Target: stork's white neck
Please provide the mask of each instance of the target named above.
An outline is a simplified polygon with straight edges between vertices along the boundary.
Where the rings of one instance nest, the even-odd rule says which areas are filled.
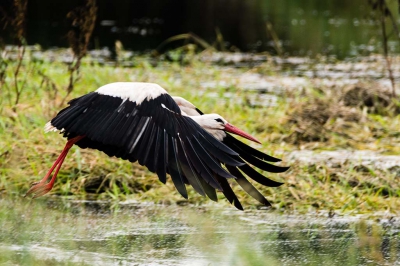
[[[134,102],[137,104],[141,104],[144,100],[148,100],[156,98],[162,94],[167,94],[166,90],[157,84],[153,83],[135,82],[116,82],[114,83],[107,84],[97,89],[96,92],[100,94],[109,96],[122,98],[124,100],[128,100]]]
[[[196,108],[192,103],[181,97],[175,96],[172,97],[181,110],[182,114],[182,115],[189,116],[199,116],[201,115],[197,112]]]
[[[197,123],[204,129],[213,136],[220,141],[222,141],[226,136],[226,134],[224,130],[225,126],[221,123],[214,119],[219,118],[224,119],[220,116],[215,114],[204,114],[206,115],[196,116],[188,116],[192,119]],[[226,122],[225,120],[222,121]]]

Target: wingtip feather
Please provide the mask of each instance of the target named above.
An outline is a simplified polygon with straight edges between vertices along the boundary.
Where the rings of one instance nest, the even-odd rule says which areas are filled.
[[[46,133],[51,132],[55,132],[59,130],[51,124],[51,121],[49,121],[45,124],[44,128],[44,132]]]

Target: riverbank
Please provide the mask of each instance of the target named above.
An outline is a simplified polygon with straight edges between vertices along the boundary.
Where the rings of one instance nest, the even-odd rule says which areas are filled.
[[[400,206],[399,170],[396,164],[385,167],[364,163],[362,155],[333,163],[329,160],[318,160],[321,153],[328,151],[373,152],[377,162],[382,156],[399,154],[400,150],[398,129],[400,122],[397,105],[389,101],[382,58],[378,56],[355,62],[334,62],[328,59],[308,65],[307,60],[286,59],[286,62],[299,62],[294,69],[267,56],[255,64],[249,59],[242,64],[223,63],[222,59],[207,61],[196,55],[181,61],[155,59],[146,55],[136,55],[131,59],[132,65],[109,65],[87,58],[82,66],[79,78],[68,100],[94,90],[107,83],[118,81],[135,81],[159,83],[171,94],[184,97],[206,113],[219,113],[231,123],[249,132],[264,144],[253,147],[283,159],[282,165],[290,165],[292,169],[282,174],[268,174],[269,178],[286,183],[278,188],[263,188],[256,185],[272,204],[273,209],[288,212],[307,212],[311,210],[324,210],[333,212],[360,213],[383,211],[396,214]],[[65,140],[56,133],[43,133],[43,125],[63,107],[69,77],[66,64],[60,60],[30,56],[23,63],[19,85],[22,89],[18,105],[14,106],[16,95],[13,83],[13,72],[17,64],[10,59],[4,67],[5,79],[1,89],[0,130],[0,189],[4,195],[13,194],[23,196],[33,182],[41,179],[63,148]],[[178,194],[170,180],[164,185],[159,182],[157,176],[141,166],[113,158],[94,150],[84,150],[74,147],[65,161],[51,194],[44,197],[56,197],[61,196],[75,199],[122,200],[168,204],[187,204],[185,200]],[[237,187],[233,186],[245,208],[257,208],[257,203]],[[215,204],[198,195],[189,187],[189,204]],[[377,99],[371,107],[362,101],[351,102],[360,95],[348,92],[372,93],[372,99]],[[313,152],[305,161],[302,152]],[[219,204],[228,204],[221,193]],[[202,58],[217,58],[213,55],[201,54]],[[316,70],[307,73],[306,67]],[[354,75],[347,75],[351,69]]]

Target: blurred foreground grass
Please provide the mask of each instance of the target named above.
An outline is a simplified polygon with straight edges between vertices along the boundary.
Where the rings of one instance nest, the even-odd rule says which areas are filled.
[[[342,149],[369,150],[387,154],[398,154],[400,150],[398,131],[400,120],[396,114],[387,115],[373,114],[361,110],[361,120],[343,122],[341,116],[329,118],[317,134],[321,139],[305,140],[292,137],[302,126],[291,121],[299,106],[315,104],[310,99],[320,99],[326,103],[332,100],[335,93],[324,92],[324,88],[303,88],[296,91],[285,91],[279,94],[275,104],[261,107],[250,104],[249,100],[256,92],[243,90],[236,79],[240,75],[253,72],[264,75],[278,75],[267,62],[256,69],[223,67],[197,61],[185,66],[174,63],[161,62],[154,68],[147,60],[138,58],[136,66],[128,68],[84,64],[81,69],[81,76],[67,100],[92,91],[105,84],[118,81],[134,81],[158,83],[172,95],[182,96],[207,113],[218,113],[231,123],[252,134],[264,144],[254,147],[283,159],[282,165],[291,165],[291,169],[283,174],[268,174],[270,178],[286,183],[278,188],[266,188],[258,187],[272,204],[273,208],[289,212],[294,211],[304,212],[316,209],[337,211],[370,212],[383,211],[396,212],[400,206],[400,193],[397,172],[393,171],[358,167],[357,162],[350,162],[334,167],[324,164],[287,162],[285,158],[290,151],[308,149],[317,151]],[[23,78],[19,81],[25,85],[18,106],[13,105],[16,96],[13,86],[13,70],[15,66],[10,61],[5,72],[5,84],[1,87],[0,110],[0,189],[4,195],[15,194],[22,196],[34,181],[40,180],[60,153],[65,143],[61,135],[54,133],[44,134],[43,127],[66,103],[59,107],[66,94],[65,87],[68,82],[68,75],[65,64],[54,62],[36,62],[27,60],[22,67]],[[159,182],[157,176],[141,166],[107,156],[99,151],[73,148],[65,161],[51,194],[44,197],[63,196],[79,199],[94,199],[148,201],[167,204],[176,203],[185,204],[169,180],[165,186]],[[238,188],[234,187],[246,209],[258,204]],[[189,188],[189,202],[195,204],[212,203]],[[221,193],[219,201],[228,204]],[[211,82],[213,86],[204,86]]]

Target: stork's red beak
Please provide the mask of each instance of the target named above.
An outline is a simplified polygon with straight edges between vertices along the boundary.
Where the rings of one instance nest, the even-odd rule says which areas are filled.
[[[225,131],[241,136],[247,139],[255,142],[260,144],[262,143],[255,138],[249,134],[228,123],[226,123],[225,126]]]

